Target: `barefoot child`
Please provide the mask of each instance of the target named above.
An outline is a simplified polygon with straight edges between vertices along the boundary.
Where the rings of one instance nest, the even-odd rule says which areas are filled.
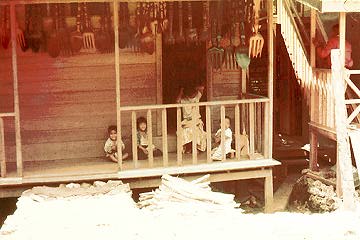
[[[105,154],[106,152],[106,157],[110,158],[110,160],[114,162],[118,162],[117,149],[117,127],[114,125],[112,125],[108,127],[108,131],[109,137],[105,143],[104,148]],[[122,149],[123,152],[122,157],[123,160],[127,158],[129,154],[124,152],[125,147],[124,143],[120,140]]]
[[[138,149],[137,147],[138,154],[138,158],[139,160],[143,160],[148,158],[149,151],[152,150],[153,152],[153,157],[162,156],[162,152],[153,145],[152,147],[148,146],[147,121],[144,117],[139,117],[137,120],[137,143]]]
[[[224,150],[222,149],[221,136],[221,128],[216,132],[215,137],[215,142],[218,143],[220,142],[219,146],[212,149],[212,153],[211,158],[214,160],[222,160],[222,152],[225,151],[226,157],[234,158],[234,152],[235,152],[232,148],[231,150],[232,136],[232,131],[230,127],[230,123],[231,123],[230,119],[227,115],[225,118],[225,137]]]

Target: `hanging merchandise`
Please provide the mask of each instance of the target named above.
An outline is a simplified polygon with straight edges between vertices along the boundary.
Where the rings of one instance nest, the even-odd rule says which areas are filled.
[[[30,10],[29,31],[30,31],[29,40],[29,45],[33,52],[38,52],[40,49],[42,42],[42,28],[41,30],[42,23],[41,18],[40,5],[36,4],[37,5],[31,5],[29,6]]]
[[[71,33],[70,41],[71,45],[72,52],[74,53],[78,53],[81,49],[83,45],[83,41],[82,30],[81,22],[82,8],[83,3],[77,3],[77,7],[76,26],[76,30]]]
[[[54,9],[55,17],[54,19],[55,27],[51,33],[50,32],[49,37],[47,40],[47,50],[49,55],[54,58],[60,55],[60,41],[58,33],[59,23],[59,18],[58,13],[59,15],[58,6],[60,4],[54,4]]]
[[[240,46],[236,48],[235,52],[236,56],[236,60],[239,66],[243,69],[247,69],[250,63],[250,59],[248,55],[248,48],[246,47],[245,36],[245,25],[243,21],[241,23],[241,41]]]
[[[143,22],[142,27],[140,27],[141,34],[140,41],[140,50],[149,54],[153,54],[155,50],[155,44],[154,42],[155,40],[153,32],[151,30],[151,20],[154,15],[152,11],[153,7],[153,3],[142,3],[141,6],[141,12],[142,12],[141,16]]]
[[[169,15],[168,19],[169,25],[168,30],[165,34],[165,43],[171,45],[175,43],[175,38],[173,32],[174,14],[174,4],[173,2],[169,2],[168,4],[169,12],[168,10]]]
[[[48,43],[47,41],[51,34],[55,26],[54,25],[54,20],[52,16],[51,15],[51,6],[48,2],[44,7],[43,14],[44,17],[42,19],[43,37],[44,46],[47,52],[48,45],[47,47]],[[25,35],[27,35],[26,33],[29,31],[27,26],[26,28]],[[28,26],[28,24],[25,25]],[[27,17],[26,18],[27,20]]]
[[[183,12],[182,3],[180,0],[178,3],[178,24],[179,28],[178,31],[179,31],[176,37],[176,42],[177,44],[181,44],[185,42],[185,39],[183,33]]]
[[[249,41],[249,56],[253,57],[254,58],[261,57],[262,50],[264,45],[264,39],[260,32],[259,32],[261,25],[259,25],[259,18],[260,4],[260,0],[254,0],[253,15],[254,13],[254,23],[252,29],[253,33]]]
[[[114,29],[112,25],[112,21],[111,18],[112,14],[110,8],[110,4],[108,3],[106,4],[105,5],[105,32],[107,32],[109,40],[109,43],[107,51],[110,52],[114,52],[115,46],[115,36]]]
[[[126,48],[128,45],[130,37],[129,28],[129,20],[128,3],[124,2],[120,2],[119,9],[119,48],[122,49]]]
[[[221,21],[220,19],[221,17],[219,13],[220,12],[222,3],[218,1],[215,6],[215,2],[210,5],[210,15],[212,20],[211,29],[211,41],[212,45],[208,50],[208,55],[211,66],[215,69],[221,69],[224,53],[224,49],[219,46],[220,41],[221,39],[221,35],[220,31],[221,27]]]
[[[60,15],[59,22],[60,20],[59,27],[59,31],[58,29],[60,44],[60,48],[62,55],[66,56],[70,56],[72,55],[72,51],[70,39],[70,34],[67,28],[66,23],[65,8],[65,4],[60,4],[59,11],[59,17]]]
[[[84,3],[83,7],[84,15],[85,27],[83,33],[83,45],[84,49],[86,49],[92,52],[96,50],[95,40],[95,36],[91,25],[90,18],[88,14],[87,7],[87,3]]]
[[[209,17],[210,12],[208,11],[210,11],[209,7],[210,3],[208,1],[204,1],[203,4],[203,28],[199,38],[199,40],[203,42],[207,42],[209,39],[210,38],[209,29],[210,15]]]
[[[128,16],[129,14],[128,30],[129,36],[128,47],[132,49],[134,52],[138,52],[139,50],[139,42],[137,37],[136,37],[139,32],[140,32],[136,15],[137,9],[137,4],[134,2],[129,2],[128,5]]]
[[[196,43],[198,40],[197,28],[193,28],[192,21],[192,7],[191,2],[189,2],[187,3],[188,23],[188,27],[186,36],[186,40],[188,44],[191,43]]]

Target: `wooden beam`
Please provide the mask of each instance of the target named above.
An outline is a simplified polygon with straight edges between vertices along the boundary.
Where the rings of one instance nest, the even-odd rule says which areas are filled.
[[[343,55],[339,49],[333,49],[331,52],[332,74],[332,85],[334,86],[335,106],[335,122],[337,137],[337,170],[336,174],[337,178],[337,193],[339,197],[343,197],[344,210],[353,211],[355,210],[355,201],[354,197],[355,193],[355,189],[353,179],[351,156],[349,138],[347,131],[346,116],[346,109],[344,92],[344,86],[345,72]],[[344,32],[344,25],[340,27],[340,34]],[[345,14],[341,14],[339,18],[344,18]],[[344,24],[346,20],[341,19],[342,24]]]
[[[120,76],[119,49],[118,45],[119,41],[119,37],[118,26],[119,22],[118,7],[118,3],[117,1],[113,1],[113,7],[114,32],[115,40],[114,44],[115,50],[115,70],[116,92],[116,115],[117,131],[117,135],[118,157],[118,167],[120,172],[122,169],[122,159],[121,128],[121,117],[120,106],[121,108],[120,101],[120,82],[121,76]]]
[[[310,31],[310,63],[311,67],[315,68],[316,66],[316,48],[312,41],[316,36],[316,10],[312,9],[311,8],[311,12]]]
[[[23,177],[23,169],[22,150],[21,135],[20,116],[19,103],[18,80],[17,57],[16,46],[17,48],[16,31],[16,19],[15,4],[10,4],[10,11],[11,33],[11,40],[12,60],[13,78],[14,100],[15,125],[16,147],[16,157],[17,173],[18,177]]]
[[[267,151],[264,151],[264,156],[267,158],[271,158],[273,149],[273,92],[274,60],[274,45],[273,22],[273,1],[267,1],[268,24],[267,34],[268,36],[268,92],[268,96],[270,100],[268,104],[265,104],[265,126],[268,126],[266,134],[268,139],[266,141],[268,145],[267,147]]]

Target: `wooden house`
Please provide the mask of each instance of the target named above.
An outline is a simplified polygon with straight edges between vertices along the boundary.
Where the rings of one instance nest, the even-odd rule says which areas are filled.
[[[287,53],[300,84],[305,102],[304,109],[310,106],[311,130],[323,115],[312,110],[321,101],[325,116],[335,113],[334,105],[321,95],[326,90],[318,91],[319,82],[330,92],[327,82],[331,80],[327,70],[316,70],[314,63],[315,56],[313,45],[309,57],[289,0],[278,0],[277,17],[274,22],[273,1],[159,1],[140,3],[132,1],[110,0],[97,1],[93,0],[2,0],[0,18],[5,30],[1,32],[2,46],[0,50],[0,160],[1,166],[0,197],[14,196],[23,189],[33,185],[75,181],[90,181],[104,179],[122,179],[133,187],[149,187],[158,185],[162,174],[180,175],[190,179],[202,174],[210,173],[212,182],[254,178],[264,178],[266,211],[270,210],[273,196],[272,167],[281,164],[273,159],[273,100],[279,108],[283,107],[273,95],[274,77],[276,73],[274,39],[283,37]],[[196,144],[192,144],[192,154],[184,154],[180,136],[183,107],[199,108],[206,133],[206,152],[197,152]],[[225,116],[230,116],[234,139],[235,158],[228,159],[223,151],[221,161],[213,161],[211,157],[212,140],[217,129],[225,130]],[[137,160],[136,119],[141,116],[147,118],[149,145],[155,144],[164,154],[160,157],[154,157],[150,152],[148,160]],[[122,151],[118,152],[119,162],[115,163],[105,158],[104,143],[108,137],[107,126],[117,124],[118,146],[123,139],[125,146],[124,152],[132,153],[128,159],[121,161]],[[206,89],[199,103],[174,103],[180,87],[202,82]],[[132,36],[138,36],[142,4],[167,11],[149,15],[146,19],[150,40],[143,46]],[[249,49],[257,41],[264,44],[261,54],[248,55]],[[311,37],[315,34],[315,10],[311,10]],[[74,50],[71,39],[81,38],[81,49]],[[248,140],[248,152],[241,154],[241,142],[244,138]],[[335,117],[322,117],[320,122],[335,125]],[[131,21],[136,24],[135,32],[127,31]],[[248,68],[244,66],[240,67],[241,59],[251,62]],[[276,30],[276,22],[281,24],[280,36]],[[255,23],[260,23],[261,29],[256,25],[257,35],[252,30]],[[317,151],[312,149],[312,164]],[[22,42],[23,38],[32,44],[28,46]],[[104,26],[112,31],[103,34]],[[317,140],[312,130],[311,141]],[[36,22],[43,35],[37,33]],[[221,133],[222,145],[226,136]],[[172,29],[176,39],[170,38]],[[199,40],[194,39],[194,28]],[[46,28],[50,21],[53,28]]]

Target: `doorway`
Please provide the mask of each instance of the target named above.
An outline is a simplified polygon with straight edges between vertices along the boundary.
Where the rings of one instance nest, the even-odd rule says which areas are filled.
[[[187,44],[163,45],[163,68],[163,84],[162,82],[163,90],[163,104],[174,104],[181,88],[191,85],[195,85],[204,84],[205,88],[201,101],[207,101],[206,84],[206,47],[205,43],[200,43],[198,44]],[[168,123],[168,133],[176,133],[176,109],[167,109]],[[202,111],[200,111],[202,116],[204,116]]]

